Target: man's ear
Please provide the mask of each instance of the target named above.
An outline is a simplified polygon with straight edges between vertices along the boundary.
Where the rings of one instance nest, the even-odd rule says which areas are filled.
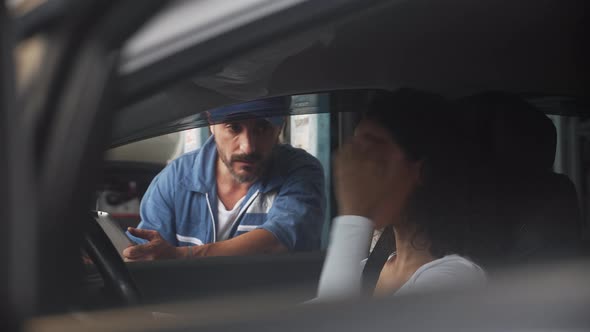
[[[209,127],[210,131],[211,134],[214,135],[214,125],[210,125]]]

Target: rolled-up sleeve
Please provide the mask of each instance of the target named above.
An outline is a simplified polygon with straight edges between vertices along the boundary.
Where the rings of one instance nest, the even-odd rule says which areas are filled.
[[[307,155],[292,164],[284,182],[280,188],[265,221],[259,228],[264,229],[274,234],[280,242],[290,250],[316,250],[320,248],[321,240],[321,234],[325,217],[325,210],[326,204],[323,169],[319,161],[310,155]]]
[[[177,241],[175,235],[174,191],[174,165],[170,164],[164,170],[153,179],[141,202],[140,209],[140,213],[141,221],[137,227],[143,229],[155,230],[159,232],[163,238],[171,244],[177,245]],[[127,236],[137,243],[144,243],[148,241],[133,236],[127,232]]]

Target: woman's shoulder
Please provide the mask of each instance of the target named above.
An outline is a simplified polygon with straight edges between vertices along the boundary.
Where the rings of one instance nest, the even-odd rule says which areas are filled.
[[[427,291],[440,290],[452,288],[461,288],[479,286],[485,285],[486,280],[486,273],[480,266],[468,259],[459,255],[448,255],[421,266],[403,286],[398,290],[397,294],[419,291]]]
[[[455,254],[451,254],[435,260],[423,265],[417,272],[422,271],[420,272],[430,271],[430,272],[439,270],[444,271],[465,270],[471,270],[475,272],[479,272],[483,273],[483,269],[478,265],[474,262],[465,257]]]

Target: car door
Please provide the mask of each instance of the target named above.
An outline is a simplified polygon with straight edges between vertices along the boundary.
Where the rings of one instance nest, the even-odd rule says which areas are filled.
[[[25,318],[43,313],[60,312],[76,300],[81,269],[79,254],[82,227],[80,221],[89,197],[86,190],[100,161],[98,151],[102,135],[106,133],[108,113],[99,112],[110,93],[104,89],[113,71],[114,59],[109,53],[162,3],[158,2],[145,3],[145,8],[116,7],[112,2],[91,1],[82,3],[73,1],[49,1],[35,10],[17,18],[19,39],[41,34],[48,41],[41,68],[35,77],[34,84],[22,92],[23,109],[19,111],[14,100],[14,79],[10,72],[12,68],[11,54],[14,50],[9,29],[3,29],[3,94],[7,103],[2,108],[4,134],[9,134],[2,144],[7,144],[6,157],[2,159],[7,179],[3,187],[8,208],[4,209],[7,225],[3,245],[9,246],[2,253],[11,256],[6,259],[8,267],[1,273],[7,277],[7,297],[2,297],[7,303],[5,313],[16,326]],[[109,30],[110,24],[117,24],[119,31]],[[106,25],[95,24],[94,19],[107,21]],[[6,14],[2,3],[2,15]]]
[[[4,203],[0,213],[0,220],[9,221],[17,211],[16,206],[11,205],[11,198],[15,190],[9,181],[14,171],[13,164],[15,160],[11,158],[15,152],[10,143],[14,137],[14,132],[10,129],[15,122],[16,107],[14,65],[11,53],[14,46],[13,23],[3,2],[0,6],[0,106],[0,175],[4,184],[0,189],[0,198]],[[0,276],[0,308],[2,308],[0,315],[0,330],[15,329],[17,322],[13,317],[13,310],[11,304],[16,304],[18,290],[12,291],[13,275],[9,272],[17,269],[14,263],[10,242],[10,233],[13,229],[10,224],[3,222],[3,230],[0,242],[0,263],[3,267]]]
[[[14,122],[3,122],[1,126],[12,126],[28,138],[23,144],[26,158],[7,158],[14,166],[6,174],[19,186],[5,192],[10,199],[11,212],[5,217],[18,233],[9,242],[9,253],[14,254],[9,272],[18,285],[10,288],[13,296],[8,298],[7,307],[15,309],[14,321],[41,314],[61,312],[70,307],[79,307],[83,302],[78,287],[82,272],[79,254],[84,228],[83,223],[100,168],[102,152],[108,144],[115,110],[155,91],[187,74],[265,42],[301,28],[310,28],[346,14],[352,14],[367,5],[365,1],[349,0],[345,1],[252,1],[253,8],[248,19],[237,19],[230,27],[220,22],[216,34],[192,41],[161,56],[158,48],[150,48],[138,54],[139,58],[147,55],[150,60],[127,71],[120,59],[133,60],[120,52],[125,41],[141,26],[164,7],[171,10],[187,1],[143,1],[141,7],[132,2],[100,1],[46,1],[45,12],[34,12],[18,21],[24,22],[20,36],[28,36],[43,32],[47,39],[48,49],[34,87],[23,93],[28,126],[14,126]],[[4,49],[3,59],[7,59],[10,49]],[[3,65],[3,79],[11,79],[4,71],[7,67]],[[5,103],[9,104],[14,93],[9,93]],[[226,98],[216,99],[215,104],[227,102]],[[26,246],[19,241],[27,238]]]

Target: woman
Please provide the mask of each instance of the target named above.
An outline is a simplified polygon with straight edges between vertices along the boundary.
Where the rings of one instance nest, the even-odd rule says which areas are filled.
[[[452,110],[443,98],[426,93],[405,89],[378,96],[371,105],[366,115],[356,129],[353,139],[338,152],[334,161],[335,186],[340,216],[335,219],[335,228],[340,223],[365,222],[370,219],[377,230],[391,225],[394,233],[381,235],[394,237],[395,249],[381,271],[374,295],[397,294],[443,288],[482,284],[485,280],[485,274],[481,268],[467,258],[462,256],[469,247],[470,236],[477,218],[475,184],[469,156],[472,151],[460,136]]]

